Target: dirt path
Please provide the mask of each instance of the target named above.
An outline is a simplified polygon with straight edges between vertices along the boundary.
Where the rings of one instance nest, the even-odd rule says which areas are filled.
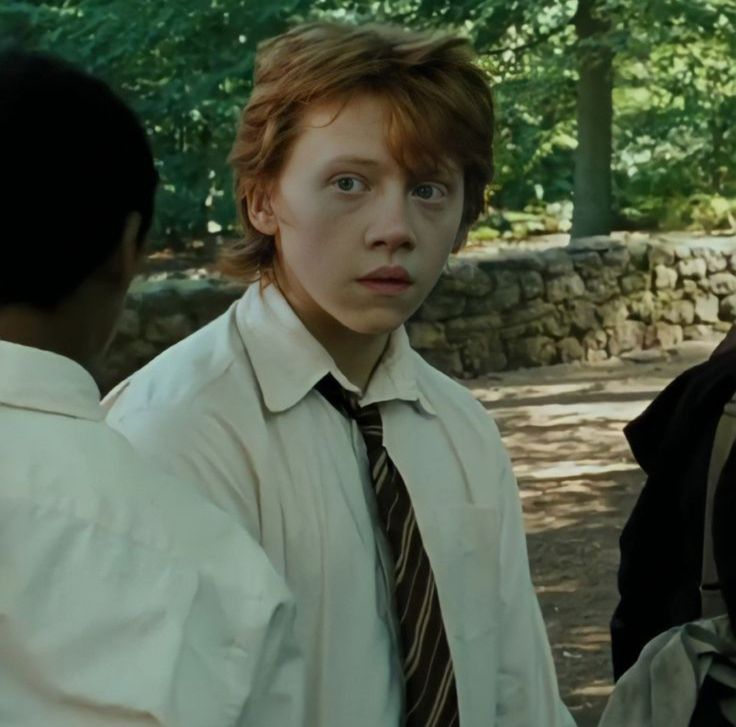
[[[641,362],[619,362],[591,367],[564,365],[504,373],[466,383],[495,417],[512,458],[521,489],[526,521],[531,566],[552,644],[562,694],[581,727],[595,727],[611,688],[608,623],[617,598],[615,577],[618,563],[618,536],[642,485],[642,475],[631,457],[621,428],[639,413],[658,392],[681,371],[707,358],[712,347],[705,344],[685,344],[666,359]]]

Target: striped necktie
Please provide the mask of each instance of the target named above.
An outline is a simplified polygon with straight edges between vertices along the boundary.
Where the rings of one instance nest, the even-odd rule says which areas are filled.
[[[379,517],[394,558],[394,586],[402,652],[406,694],[406,727],[456,727],[459,723],[457,695],[453,667],[433,573],[415,517],[410,497],[402,478],[383,445],[382,421],[377,404],[359,408],[356,396],[344,390],[333,377],[328,374],[315,387],[337,410],[356,421],[365,442]]]

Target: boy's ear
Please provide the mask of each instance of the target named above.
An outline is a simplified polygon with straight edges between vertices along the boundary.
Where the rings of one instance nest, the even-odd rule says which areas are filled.
[[[255,229],[265,235],[269,235],[274,236],[278,230],[278,222],[271,203],[271,190],[268,186],[261,184],[257,184],[251,189],[246,198],[247,204],[247,212],[249,220]]]

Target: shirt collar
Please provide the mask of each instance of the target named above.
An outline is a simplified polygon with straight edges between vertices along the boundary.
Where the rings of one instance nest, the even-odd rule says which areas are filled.
[[[90,374],[80,365],[68,358],[51,352],[0,340],[0,405],[33,410],[90,420],[99,421],[105,417],[99,402],[100,396],[99,388]]]
[[[236,307],[236,319],[238,330],[251,361],[266,407],[273,412],[285,411],[298,403],[325,375],[330,374],[347,390],[358,393],[358,389],[348,381],[324,347],[309,332],[276,286],[272,284],[264,288],[257,283],[250,286]],[[417,382],[416,354],[411,347],[405,329],[401,327],[392,333],[386,350],[360,402],[363,405],[398,399],[416,403],[430,415],[436,414]]]

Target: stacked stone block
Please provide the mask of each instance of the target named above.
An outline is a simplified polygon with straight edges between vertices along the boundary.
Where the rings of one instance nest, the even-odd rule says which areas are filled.
[[[721,336],[736,319],[736,238],[696,238],[675,243],[657,240],[624,243],[607,238],[589,238],[564,247],[535,252],[468,254],[453,259],[424,305],[406,325],[413,344],[429,361],[452,376],[469,377],[507,369],[579,361],[594,363],[640,349],[675,346],[682,341]],[[146,363],[149,359],[219,315],[241,295],[245,287],[214,279],[139,280],[132,288],[111,354],[103,385],[113,383]]]

